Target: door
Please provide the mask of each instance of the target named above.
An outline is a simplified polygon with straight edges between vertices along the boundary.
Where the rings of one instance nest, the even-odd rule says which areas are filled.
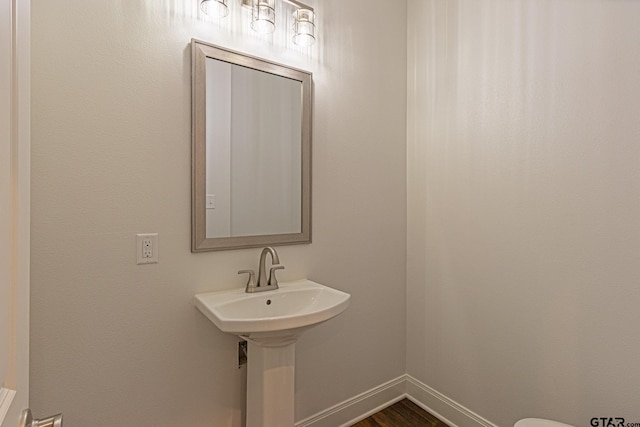
[[[23,409],[28,407],[28,362],[29,308],[29,208],[30,201],[29,158],[30,143],[29,138],[30,117],[29,110],[30,99],[29,92],[29,0],[0,0],[0,427],[17,427]]]

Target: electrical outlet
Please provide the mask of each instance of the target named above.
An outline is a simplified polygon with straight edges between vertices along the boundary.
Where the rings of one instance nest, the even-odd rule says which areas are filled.
[[[146,234],[137,234],[136,244],[137,258],[137,264],[143,264],[158,263],[158,233],[150,233]]]
[[[216,208],[215,203],[216,205],[216,198],[215,194],[208,194],[206,197],[206,209],[214,209]]]

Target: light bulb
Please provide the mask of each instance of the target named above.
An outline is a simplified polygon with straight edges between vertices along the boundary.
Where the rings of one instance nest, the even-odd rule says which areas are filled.
[[[262,34],[268,34],[274,32],[275,28],[275,0],[254,0],[253,3],[251,28],[255,31]]]
[[[298,9],[293,13],[294,21],[294,32],[293,41],[296,45],[306,47],[311,46],[315,41],[315,15],[313,11],[306,9]]]
[[[225,17],[229,14],[229,10],[227,4],[227,0],[202,0],[200,4],[200,9],[206,14],[210,16],[217,17]]]

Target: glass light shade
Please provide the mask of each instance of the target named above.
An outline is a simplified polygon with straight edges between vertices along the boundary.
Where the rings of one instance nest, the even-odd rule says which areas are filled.
[[[306,9],[298,9],[293,13],[294,21],[294,32],[293,41],[296,45],[305,47],[310,46],[315,43],[315,15],[313,11]]]
[[[275,0],[253,0],[251,28],[255,31],[262,34],[266,34],[274,32],[275,28]]]
[[[202,0],[200,4],[200,9],[206,14],[210,16],[217,17],[225,17],[229,14],[229,10],[227,4],[227,0]]]

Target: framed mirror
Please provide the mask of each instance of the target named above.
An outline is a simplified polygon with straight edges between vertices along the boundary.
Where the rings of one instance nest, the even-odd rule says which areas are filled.
[[[311,73],[232,51],[196,40],[192,40],[192,252],[306,243],[311,243]]]

